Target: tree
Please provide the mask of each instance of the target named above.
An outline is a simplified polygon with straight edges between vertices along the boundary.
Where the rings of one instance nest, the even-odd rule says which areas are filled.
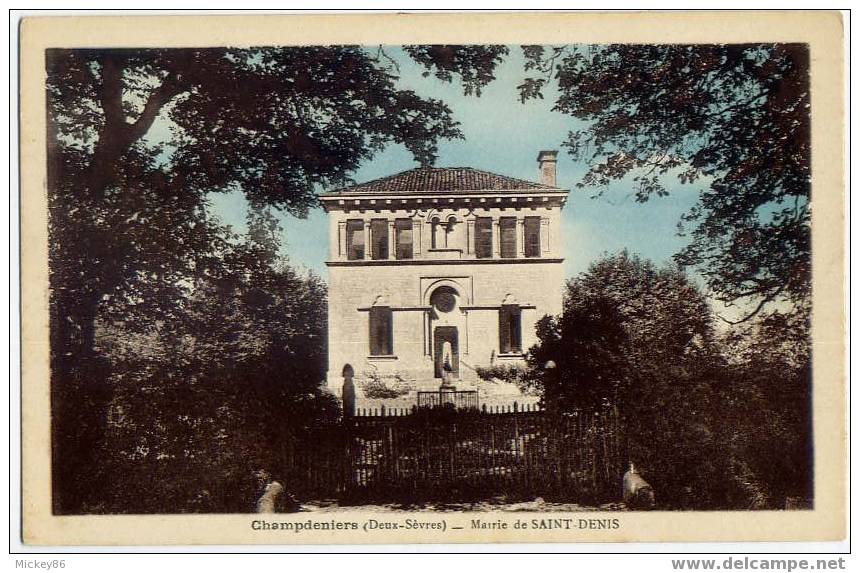
[[[556,411],[572,411],[578,408],[596,408],[616,401],[619,392],[630,380],[629,363],[625,358],[630,349],[630,341],[615,307],[607,298],[588,299],[587,304],[566,304],[564,313],[559,317],[545,316],[537,323],[536,332],[540,343],[531,349],[529,356],[530,373],[525,375],[527,387],[537,387],[541,394],[544,406]],[[546,369],[546,365],[551,363],[550,369]],[[544,372],[544,376],[534,374]]]
[[[741,451],[749,472],[768,484],[770,503],[795,496],[810,501],[813,497],[813,448],[811,340],[802,333],[808,332],[808,325],[792,323],[807,320],[807,314],[768,313],[726,332],[721,342],[729,363],[729,374],[722,388],[728,403],[726,426],[742,428],[731,436],[735,450]],[[755,439],[745,439],[753,434]]]
[[[121,323],[124,330],[146,331],[151,324],[178,320],[187,310],[187,303],[196,277],[204,277],[217,271],[219,251],[223,249],[223,229],[204,216],[205,210],[193,205],[195,198],[171,193],[164,180],[145,158],[129,152],[122,192],[109,191],[104,199],[97,202],[80,193],[66,179],[49,192],[50,238],[49,245],[52,433],[54,510],[66,513],[76,510],[89,495],[99,493],[99,484],[93,480],[100,463],[97,447],[105,430],[107,407],[112,397],[111,370],[116,366],[99,348],[99,334],[112,324]]]
[[[774,346],[772,339],[789,340],[774,316],[763,316],[747,323],[747,330],[719,334],[714,327],[713,314],[703,293],[675,266],[659,268],[647,261],[623,252],[595,262],[588,271],[568,282],[563,315],[544,318],[537,327],[539,343],[529,351],[532,378],[547,408],[563,412],[607,406],[617,407],[624,425],[628,458],[637,465],[658,493],[660,504],[669,508],[777,508],[790,496],[811,497],[811,428],[808,360],[796,357],[797,345]],[[557,367],[544,368],[550,359]]]
[[[590,163],[580,186],[602,189],[614,181],[632,178],[638,202],[669,193],[668,178],[703,185],[698,204],[683,217],[678,229],[691,235],[689,244],[674,257],[680,266],[696,268],[704,279],[711,297],[728,305],[741,305],[743,312],[726,336],[708,336],[710,312],[694,312],[693,330],[643,322],[636,314],[620,312],[624,331],[630,333],[627,394],[618,398],[626,404],[629,434],[671,502],[684,506],[691,491],[698,507],[779,507],[787,495],[811,496],[811,444],[809,323],[811,278],[810,223],[810,116],[808,47],[791,44],[748,45],[614,45],[549,48],[524,46],[529,75],[519,87],[522,100],[540,96],[550,81],[556,81],[560,92],[553,109],[582,123],[570,132],[566,145],[573,158]],[[616,302],[622,309],[641,297],[633,281]],[[643,306],[652,317],[667,316],[653,298]],[[680,353],[690,332],[705,344]],[[579,287],[588,282],[588,276],[576,282],[579,296],[600,303]],[[692,300],[705,303],[699,293],[688,293]],[[597,283],[613,279],[604,274]]]
[[[263,210],[251,212],[247,237],[224,252],[220,274],[200,280],[184,302],[185,311],[176,317],[145,325],[110,322],[99,336],[99,348],[111,365],[108,381],[111,391],[103,440],[97,445],[100,491],[84,500],[86,512],[129,513],[209,512],[244,512],[252,509],[255,493],[254,472],[264,472],[282,480],[280,458],[297,431],[312,424],[334,420],[340,414],[334,398],[323,393],[319,385],[325,370],[326,294],[324,285],[314,275],[300,276],[277,255],[279,228],[269,212]]]
[[[561,401],[567,406],[593,406],[604,403],[618,403],[631,391],[634,377],[651,366],[697,360],[713,346],[714,336],[711,311],[706,299],[694,284],[676,267],[657,268],[649,261],[623,251],[594,262],[585,273],[568,281],[562,316],[546,317],[539,323],[537,333],[540,343],[530,351],[531,366],[539,369],[550,360],[556,363],[556,371],[552,377],[553,392],[544,400]]]
[[[495,68],[509,52],[507,46],[492,46],[480,45],[468,46],[446,45],[410,45],[403,47],[408,55],[417,62],[423,65],[426,69],[423,73],[423,77],[427,77],[432,73],[442,81],[451,82],[456,74],[461,77],[465,95],[473,94],[480,96],[483,87],[495,79],[493,73]]]
[[[579,186],[601,188],[618,179],[633,177],[638,202],[667,194],[666,176],[675,174],[681,183],[703,182],[699,203],[683,218],[682,228],[691,229],[691,242],[677,256],[678,263],[698,268],[716,298],[730,305],[747,300],[751,308],[741,320],[747,320],[775,301],[787,301],[797,309],[805,305],[810,293],[810,135],[809,56],[806,46],[791,44],[717,45],[615,45],[545,48],[538,46],[524,46],[528,76],[519,87],[522,100],[541,96],[549,81],[556,81],[560,92],[553,109],[584,122],[584,127],[572,130],[565,145],[575,159],[589,162],[590,167]]]
[[[146,332],[149,324],[187,320],[196,298],[224,277],[225,254],[231,250],[225,231],[207,216],[206,199],[208,193],[241,190],[255,207],[272,206],[302,216],[314,204],[317,189],[341,181],[389,142],[403,143],[421,164],[432,163],[439,139],[461,136],[446,104],[397,87],[395,73],[379,56],[358,46],[333,47],[172,49],[56,49],[47,52],[49,240],[54,508],[61,512],[78,511],[85,497],[98,488],[89,477],[97,471],[96,445],[104,437],[107,409],[115,389],[107,387],[114,367],[99,348],[98,332],[121,320],[123,329]],[[489,66],[474,77],[466,77],[462,65],[451,71],[476,89],[491,79],[495,58],[478,65]],[[464,48],[473,59],[481,49],[448,47],[448,56]]]

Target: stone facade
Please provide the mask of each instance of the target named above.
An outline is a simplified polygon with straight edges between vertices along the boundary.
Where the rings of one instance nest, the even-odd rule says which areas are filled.
[[[429,168],[412,170],[394,176],[325,194],[321,199],[330,221],[328,386],[334,394],[341,395],[344,371],[355,372],[357,398],[371,405],[375,398],[388,404],[408,406],[415,390],[437,389],[444,377],[460,389],[481,387],[476,368],[523,363],[525,351],[536,342],[534,325],[543,315],[561,313],[563,279],[561,245],[561,214],[568,192],[555,186],[555,152],[540,152],[541,183],[528,182],[466,168]],[[513,390],[493,387],[484,394],[516,394]]]

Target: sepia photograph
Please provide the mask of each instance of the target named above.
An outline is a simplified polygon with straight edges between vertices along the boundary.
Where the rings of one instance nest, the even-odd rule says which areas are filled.
[[[243,514],[244,534],[387,532],[460,529],[486,541],[521,522],[531,535],[628,530],[627,520],[747,514],[792,519],[821,514],[818,493],[844,494],[844,390],[841,131],[834,134],[834,187],[813,176],[814,80],[825,68],[808,37],[749,37],[741,41],[597,41],[574,33],[472,42],[398,41],[368,38],[275,42],[248,29],[246,41],[185,43],[52,40],[35,54],[34,81],[43,174],[39,217],[21,220],[45,236],[44,281],[21,285],[39,291],[45,353],[43,417],[31,420],[49,441],[41,457],[47,519],[115,516]],[[839,14],[818,13],[821,30],[842,29]],[[839,220],[813,218],[812,195],[817,209],[835,209]],[[22,22],[23,42],[41,26],[36,17]],[[844,532],[844,506],[827,530]],[[824,352],[815,347],[818,336],[834,342]],[[41,190],[23,188],[22,205]]]

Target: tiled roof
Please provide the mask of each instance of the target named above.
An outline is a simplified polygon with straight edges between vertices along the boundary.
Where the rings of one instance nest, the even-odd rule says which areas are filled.
[[[426,193],[484,191],[547,190],[557,190],[557,188],[537,183],[500,175],[467,167],[451,167],[447,168],[418,168],[353,186],[334,190],[330,194],[362,195],[367,194],[422,194]]]

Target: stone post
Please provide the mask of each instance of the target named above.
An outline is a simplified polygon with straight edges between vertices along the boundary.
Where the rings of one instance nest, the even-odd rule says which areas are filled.
[[[350,418],[355,416],[356,402],[356,392],[353,380],[354,373],[352,368],[345,368],[343,374],[344,384],[343,382],[342,392],[343,414],[345,418]]]
[[[516,250],[517,258],[525,258],[525,221],[523,217],[518,217],[516,221]]]
[[[371,220],[364,220],[364,238],[365,242],[364,249],[364,259],[369,260],[373,257],[371,256],[372,246]]]
[[[474,217],[466,219],[466,253],[470,255],[474,255],[475,251],[475,221]]]
[[[655,505],[655,499],[654,492],[650,484],[641,477],[638,472],[632,461],[629,466],[629,470],[624,475],[622,481],[622,489],[623,501],[629,508],[636,509],[652,509]]]
[[[396,259],[395,246],[395,219],[388,219],[388,259]]]
[[[346,221],[340,221],[338,224],[337,247],[337,252],[335,258],[342,259],[346,258],[347,254],[347,225]]]
[[[422,252],[422,221],[419,219],[412,219],[412,230],[413,234],[412,238],[413,244],[413,257],[418,259],[418,255]]]
[[[283,491],[283,487],[278,481],[272,481],[266,485],[262,495],[257,502],[255,510],[256,513],[275,513],[277,500]]]

